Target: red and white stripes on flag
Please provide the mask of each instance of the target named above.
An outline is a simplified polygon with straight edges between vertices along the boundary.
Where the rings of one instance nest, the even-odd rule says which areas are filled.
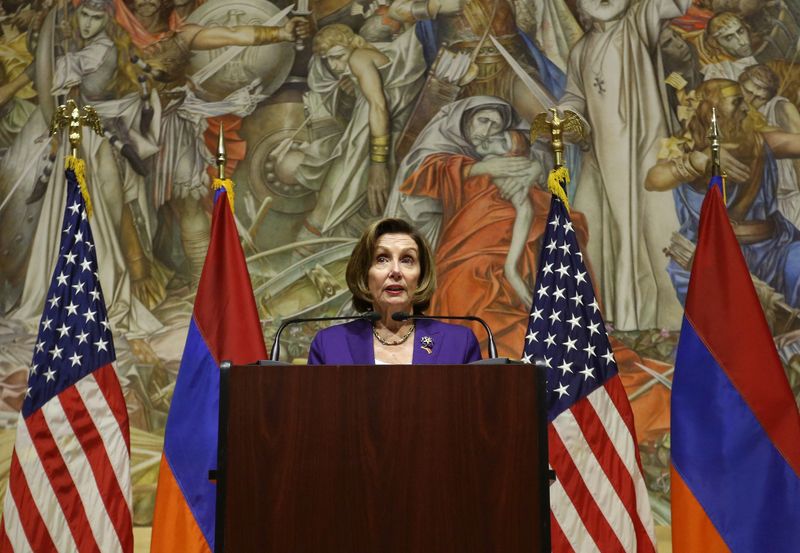
[[[647,489],[640,469],[633,433],[633,419],[624,389],[618,376],[614,376],[611,380],[556,417],[548,427],[550,464],[560,477],[550,488],[552,551],[557,552],[575,551],[579,553],[597,551],[641,552],[656,552]]]
[[[133,553],[129,426],[127,409],[115,368],[115,351],[97,272],[97,263],[92,234],[75,171],[71,167],[67,172],[67,199],[56,266],[44,306],[28,378],[28,386],[20,415],[0,527],[0,552],[70,553],[74,552]],[[77,166],[71,157],[67,167]]]
[[[6,537],[0,544],[0,551],[67,552],[78,551],[133,552],[129,438],[125,402],[112,364],[88,375],[50,400],[35,413],[26,418],[20,416],[3,513],[3,527]]]
[[[650,505],[638,454],[631,408],[619,377],[614,357],[588,272],[583,260],[568,213],[561,201],[553,197],[539,262],[534,297],[522,360],[528,363],[537,362],[545,367],[549,460],[557,479],[550,489],[552,551],[556,553],[571,552],[655,553],[655,543]]]

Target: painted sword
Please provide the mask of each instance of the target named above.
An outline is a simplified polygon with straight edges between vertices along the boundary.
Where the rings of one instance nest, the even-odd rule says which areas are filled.
[[[556,107],[556,100],[543,86],[535,81],[522,67],[519,63],[502,45],[491,33],[489,37],[494,45],[521,81],[531,93],[540,103],[544,109],[548,110],[552,108]]]

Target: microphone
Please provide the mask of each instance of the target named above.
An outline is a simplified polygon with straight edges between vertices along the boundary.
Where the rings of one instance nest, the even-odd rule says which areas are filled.
[[[498,358],[497,348],[492,331],[486,322],[482,319],[476,316],[451,316],[429,315],[415,315],[403,312],[397,312],[392,314],[392,319],[397,321],[414,320],[461,320],[477,322],[482,325],[486,332],[488,337],[488,342],[487,346],[489,358],[493,359]]]
[[[289,325],[310,322],[349,320],[363,319],[374,323],[382,318],[379,314],[373,311],[369,311],[358,315],[348,316],[318,317],[310,317],[300,318],[302,317],[288,319],[282,322],[277,331],[270,353],[270,362],[279,362],[280,348],[279,342],[282,331]]]

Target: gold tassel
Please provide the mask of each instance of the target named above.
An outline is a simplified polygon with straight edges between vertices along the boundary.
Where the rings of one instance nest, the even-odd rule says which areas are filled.
[[[71,156],[66,157],[66,169],[74,171],[80,190],[84,200],[87,216],[91,216],[93,211],[92,204],[85,177],[85,160]]]
[[[232,213],[234,213],[234,189],[235,183],[230,179],[226,179],[214,178],[213,183],[213,189],[217,190],[221,188],[225,188]]]
[[[570,183],[570,178],[569,173],[566,167],[562,166],[552,170],[549,174],[548,179],[548,189],[551,193],[556,195],[563,203],[569,213],[570,208],[569,203],[565,189],[566,185]]]

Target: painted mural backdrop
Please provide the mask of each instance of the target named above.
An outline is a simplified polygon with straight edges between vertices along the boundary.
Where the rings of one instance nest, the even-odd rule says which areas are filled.
[[[63,203],[63,144],[48,138],[47,125],[56,104],[69,96],[96,107],[106,133],[85,139],[83,155],[88,161],[101,281],[109,306],[132,427],[135,523],[150,525],[164,428],[197,282],[210,235],[210,175],[220,128],[224,129],[230,173],[236,183],[236,215],[268,344],[279,321],[293,315],[331,315],[351,311],[343,271],[354,240],[369,222],[384,214],[408,217],[424,232],[436,250],[440,283],[430,313],[482,315],[496,332],[502,355],[520,356],[548,202],[543,186],[552,163],[546,142],[529,143],[529,122],[551,105],[578,113],[590,132],[573,138],[568,154],[575,227],[589,264],[636,417],[639,443],[657,522],[669,523],[669,393],[675,348],[709,161],[707,131],[712,106],[720,117],[730,216],[795,392],[800,398],[800,160],[800,70],[797,65],[800,7],[798,0],[559,0],[312,0],[309,5],[281,0],[1,0],[0,23],[0,476],[7,477],[16,417],[24,395],[36,330],[52,268]],[[284,335],[283,354],[302,363],[316,327],[291,326]],[[309,19],[311,38],[301,41]]]

